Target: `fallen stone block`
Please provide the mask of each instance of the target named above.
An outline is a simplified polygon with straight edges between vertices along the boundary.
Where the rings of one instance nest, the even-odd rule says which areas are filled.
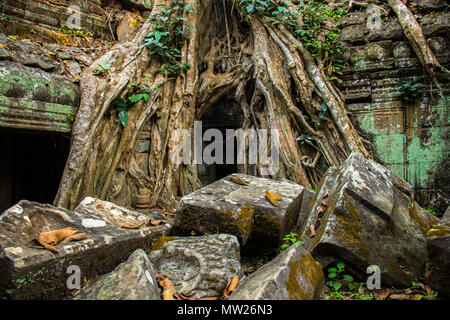
[[[174,222],[174,232],[178,235],[188,235],[192,232],[199,234],[226,233],[235,235],[239,239],[240,245],[244,246],[251,236],[253,243],[260,247],[269,248],[274,248],[278,246],[282,237],[291,231],[297,222],[304,187],[288,181],[279,181],[240,174],[233,174],[204,187],[182,198]],[[265,190],[283,196],[276,207],[266,199]],[[233,182],[232,178],[242,181],[249,184],[245,185]]]
[[[324,286],[324,275],[321,267],[305,249],[300,244],[296,243],[277,256],[277,257],[253,273],[242,281],[231,295],[229,300],[311,300],[319,298]]]
[[[161,249],[150,253],[150,258],[158,274],[169,278],[173,283],[177,291],[188,297],[195,299],[206,297],[221,297],[229,280],[237,275],[241,276],[240,256],[239,243],[235,236],[226,234],[214,234],[214,235],[194,237],[164,237]]]
[[[120,228],[124,225],[136,225],[149,218],[145,215],[119,207],[111,203],[87,197],[82,202],[74,212],[48,205],[31,202],[23,200],[0,215],[0,284],[0,296],[4,298],[21,299],[60,299],[69,295],[71,291],[66,284],[67,280],[71,274],[66,272],[69,266],[74,265],[80,268],[81,278],[88,280],[111,271],[120,263],[126,260],[132,252],[139,248],[149,250],[156,239],[166,234],[170,229],[170,225],[163,225],[130,229]],[[87,234],[87,239],[53,246],[60,252],[56,253],[31,244],[32,240],[38,238],[40,233],[69,227],[74,228]]]
[[[446,213],[439,223],[430,229],[427,234],[427,260],[425,278],[428,285],[435,290],[437,290],[440,297],[450,297],[450,278],[449,274],[450,266],[450,210],[447,209]]]
[[[160,300],[160,293],[155,275],[153,267],[145,252],[141,249],[136,249],[127,261],[122,263],[111,272],[94,281],[94,282],[81,290],[74,300]]]
[[[378,265],[382,271],[381,278],[382,286],[408,287],[415,278],[423,276],[425,270],[426,248],[425,234],[434,218],[429,216],[427,212],[414,203],[412,196],[412,186],[376,162],[368,160],[358,154],[351,154],[339,169],[331,168],[327,171],[313,200],[314,204],[308,220],[300,234],[306,248],[323,268],[343,260],[348,268],[346,271],[352,272],[362,280],[367,279],[367,266]]]

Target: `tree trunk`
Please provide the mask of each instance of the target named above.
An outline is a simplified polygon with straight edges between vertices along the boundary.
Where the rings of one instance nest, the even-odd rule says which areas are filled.
[[[193,12],[184,12],[183,32],[187,37],[179,48],[180,52],[179,64],[187,63],[190,67],[176,76],[164,76],[161,71],[162,61],[150,53],[150,49],[142,45],[144,36],[156,31],[154,23],[146,22],[132,40],[115,46],[83,72],[81,79],[81,101],[74,125],[71,149],[55,202],[56,205],[72,209],[86,196],[96,197],[129,207],[133,204],[134,195],[140,187],[150,188],[153,202],[165,207],[173,207],[180,197],[201,187],[195,164],[179,164],[172,159],[179,142],[184,139],[177,129],[183,128],[193,134],[194,122],[213,109],[220,99],[232,91],[245,116],[243,129],[276,129],[279,137],[280,170],[268,176],[277,179],[286,178],[310,188],[315,186],[328,167],[340,165],[352,151],[370,157],[347,115],[344,100],[300,40],[284,24],[274,25],[262,14],[252,14],[243,19],[243,9],[235,1],[186,0],[184,4],[193,8]],[[124,128],[112,103],[118,97],[125,98],[132,83],[160,88],[159,92],[154,90],[148,101],[140,100],[127,110],[130,119]],[[140,169],[134,155],[135,144],[145,125],[150,124],[150,148],[147,174]],[[172,8],[171,1],[155,0],[152,16]],[[97,65],[112,65],[104,75],[94,75]],[[327,121],[318,116],[325,106],[331,118]],[[238,168],[242,173],[253,173],[247,163]],[[256,174],[265,175],[265,169],[258,162]],[[298,136],[309,137],[307,143],[299,143]],[[303,23],[301,17],[296,17],[297,24]],[[296,10],[296,5],[291,4],[289,10]],[[247,144],[246,155],[250,151]]]

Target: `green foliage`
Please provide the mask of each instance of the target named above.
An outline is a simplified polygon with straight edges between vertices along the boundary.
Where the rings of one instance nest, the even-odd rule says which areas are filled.
[[[14,19],[12,16],[4,14],[0,14],[0,21],[9,20],[9,21],[13,21]]]
[[[284,1],[280,1],[268,0],[264,1],[256,0],[240,0],[240,13],[248,22],[248,16],[252,14],[258,14],[268,17],[266,20],[274,25],[283,24],[297,38],[302,41],[305,46],[315,58],[331,59],[331,55],[342,54],[343,47],[337,41],[340,35],[339,22],[342,16],[346,14],[346,10],[340,9],[331,9],[326,7],[326,2],[317,1],[299,2],[297,11],[292,10],[289,4]],[[330,66],[327,70],[328,74],[335,73],[339,74],[344,65],[343,60],[332,59]],[[300,15],[303,22],[302,29],[297,25],[296,20]]]
[[[443,213],[437,213],[434,208],[428,208],[427,211],[433,215],[440,218],[443,216]]]
[[[115,98],[112,102],[112,105],[115,106],[115,110],[118,112],[119,120],[124,127],[128,126],[129,116],[127,110],[131,107],[136,103],[141,100],[148,102],[150,98],[156,92],[160,92],[158,87],[151,88],[148,84],[141,85],[133,83],[129,85],[129,90],[126,95],[126,99],[119,97]]]
[[[420,93],[420,89],[425,85],[419,81],[423,80],[423,76],[420,76],[415,79],[413,79],[406,81],[402,81],[397,88],[397,89],[400,93],[402,99],[409,102],[412,102],[416,100]]]
[[[191,5],[185,5],[183,0],[171,1],[172,5],[170,9],[162,8],[160,13],[152,15],[149,19],[151,23],[155,25],[154,30],[143,37],[143,46],[148,47],[151,55],[157,56],[164,65],[158,70],[167,76],[175,76],[179,75],[181,71],[187,71],[191,66],[187,63],[181,63],[181,54],[180,50],[185,40],[190,38],[183,32],[184,23],[186,20],[185,14],[192,12]],[[192,24],[187,26],[192,29]]]
[[[341,275],[345,268],[345,264],[343,262],[339,262],[336,266],[328,269],[328,278],[332,280],[327,282],[327,285],[331,287],[336,291],[340,289],[342,285],[342,281],[352,282],[353,278],[349,275],[345,274]]]
[[[329,292],[329,296],[325,296],[323,300],[329,300],[332,298],[336,300],[343,300],[346,296],[350,296],[356,300],[372,300],[373,298],[372,294],[365,294],[362,289],[363,289],[364,283],[360,282],[355,282],[353,276],[346,274],[344,274],[345,270],[345,264],[342,262],[338,262],[335,267],[328,268],[328,277],[327,286],[334,290],[334,291]]]
[[[112,65],[108,64],[104,66],[100,64],[97,64],[97,68],[93,71],[93,74],[97,76],[102,76],[106,75],[106,73],[110,70],[111,66]]]
[[[65,25],[64,24],[59,28],[59,32],[65,34],[69,34],[82,37],[93,37],[93,33],[89,31],[88,31],[84,28],[74,29],[70,29]]]
[[[281,249],[284,250],[288,248],[292,245],[296,243],[298,243],[303,244],[304,242],[300,240],[298,240],[298,234],[294,233],[291,232],[283,237],[283,239],[281,239],[285,242],[281,245]]]
[[[328,52],[329,54],[342,53],[342,47],[336,42],[339,37],[339,21],[346,12],[347,11],[341,9],[333,10],[325,6],[323,2],[315,1],[310,1],[306,2],[300,1],[298,12],[302,15],[302,17],[304,24],[303,29],[297,29],[293,32],[297,34],[314,57],[318,57],[322,52]],[[340,69],[339,63],[335,65],[335,69]]]
[[[299,143],[302,145],[304,145],[305,142],[310,145],[312,146],[314,145],[313,143],[315,140],[315,138],[309,135],[303,135],[303,134],[296,138],[296,140],[301,142]]]

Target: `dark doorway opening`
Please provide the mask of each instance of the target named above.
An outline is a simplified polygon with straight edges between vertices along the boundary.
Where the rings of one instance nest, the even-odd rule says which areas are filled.
[[[233,164],[226,164],[227,153],[226,142],[226,129],[231,129],[235,130],[241,128],[244,120],[244,116],[241,108],[234,98],[227,96],[218,101],[211,110],[202,117],[202,137],[206,130],[213,128],[221,131],[224,145],[223,146],[223,164],[214,164],[208,165],[204,164],[198,165],[198,176],[203,185],[206,185],[211,183],[238,171],[237,158],[237,145],[236,138],[234,138],[234,143]],[[203,142],[203,148],[209,144],[210,142]]]
[[[0,128],[0,148],[1,152],[0,163],[0,213],[14,204],[23,199],[43,203],[53,203],[70,149],[70,136],[59,133],[49,133],[24,130],[18,130],[6,129]]]

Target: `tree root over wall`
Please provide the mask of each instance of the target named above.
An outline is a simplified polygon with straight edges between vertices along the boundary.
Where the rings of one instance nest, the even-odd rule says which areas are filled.
[[[243,128],[278,129],[280,145],[280,169],[271,177],[277,179],[286,178],[308,187],[314,187],[328,167],[340,165],[352,151],[371,157],[347,115],[343,96],[326,77],[324,72],[301,42],[282,25],[272,25],[263,15],[251,15],[246,22],[240,16],[236,1],[185,0],[195,11],[185,15],[184,29],[188,37],[181,49],[181,63],[189,63],[190,69],[173,78],[165,77],[160,73],[161,62],[149,54],[149,50],[141,46],[143,36],[155,30],[154,24],[146,22],[129,42],[117,44],[90,67],[84,70],[81,77],[81,103],[74,123],[71,149],[55,202],[58,206],[74,209],[85,196],[97,197],[128,207],[132,207],[133,197],[139,188],[151,189],[152,201],[163,206],[174,206],[180,197],[201,187],[195,165],[174,163],[171,156],[182,139],[177,129],[182,128],[192,132],[194,121],[201,119],[204,114],[213,110],[216,102],[232,92],[245,117]],[[147,101],[141,100],[128,110],[129,119],[127,127],[122,127],[112,104],[114,99],[125,95],[131,83],[144,83],[161,88]],[[135,158],[134,148],[145,124],[150,124],[150,147],[147,173],[142,171]],[[152,15],[170,7],[171,1],[155,0]],[[98,64],[112,66],[105,76],[93,75]],[[331,117],[329,121],[324,121],[317,116],[325,104]],[[296,139],[301,135],[313,137],[313,144],[300,144]],[[248,163],[238,169],[243,173],[250,173]],[[256,164],[257,175],[262,175],[261,166]],[[405,31],[410,23],[400,20]],[[297,7],[288,1],[291,11]]]

